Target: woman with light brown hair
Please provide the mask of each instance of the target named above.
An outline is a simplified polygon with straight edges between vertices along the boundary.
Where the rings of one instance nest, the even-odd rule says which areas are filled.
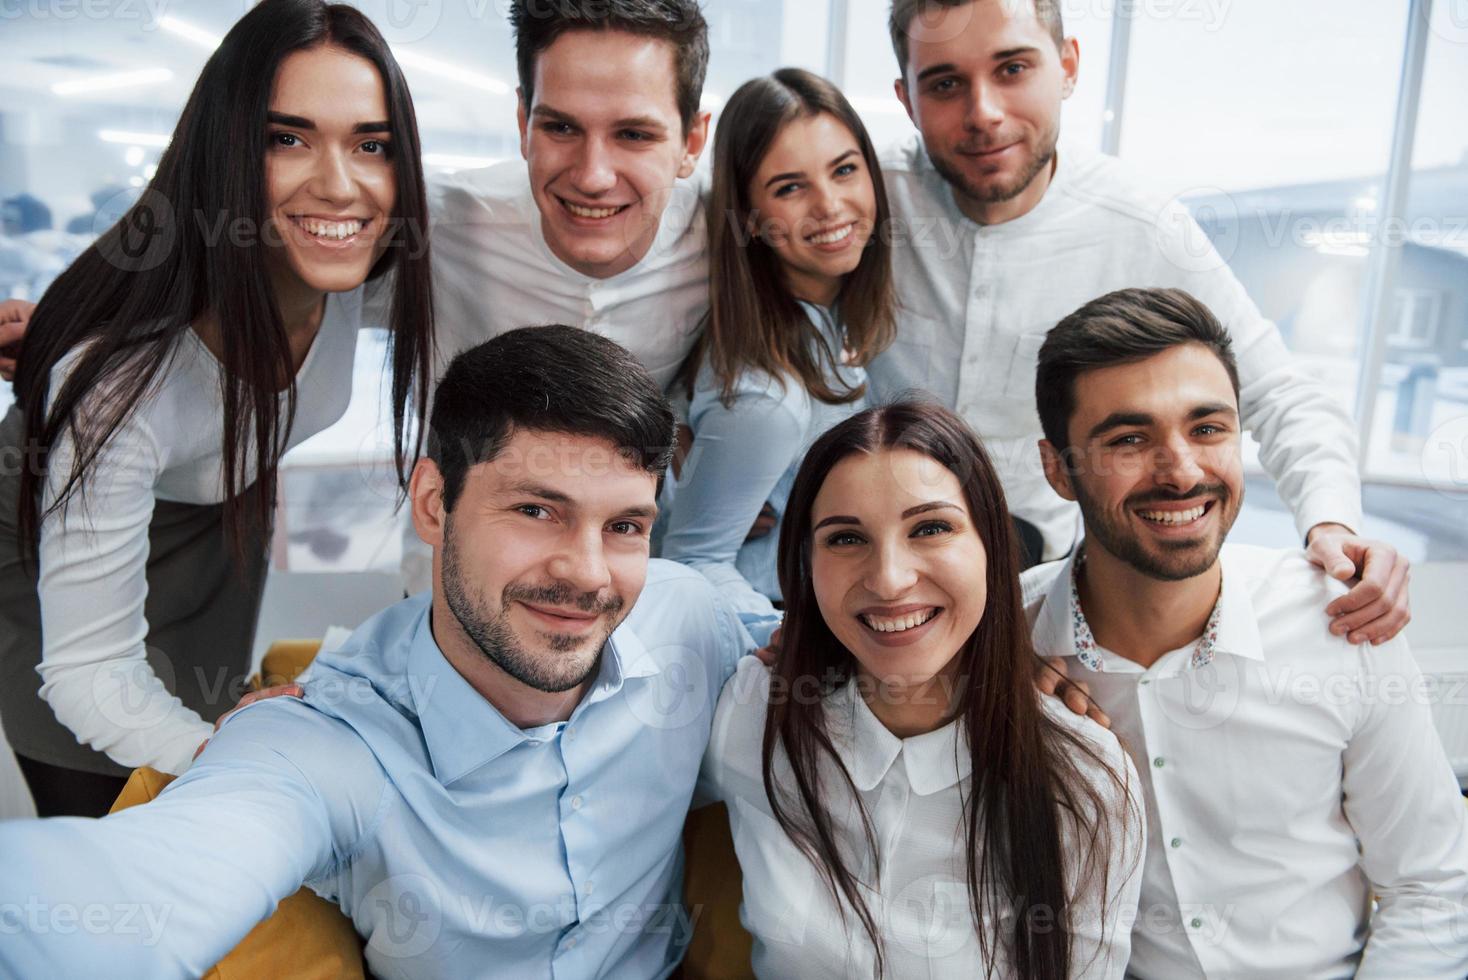
[[[779,576],[787,612],[779,659],[773,669],[748,657],[722,692],[701,777],[700,796],[726,801],[744,881],[743,921],[754,937],[753,967],[759,976],[1014,978],[1123,977],[1139,887],[1144,828],[1136,774],[1114,735],[1035,689],[1036,661],[1022,604],[1017,541],[997,475],[975,435],[943,407],[906,402],[861,412],[832,428],[813,444],[792,486],[779,543]]]
[[[692,565],[711,579],[762,640],[778,620],[774,534],[746,542],[746,534],[767,505],[778,526],[791,481],[806,446],[833,424],[866,406],[865,365],[890,341],[894,331],[890,244],[878,232],[887,225],[888,210],[875,150],[855,111],[832,83],[800,69],[784,69],[741,85],[723,109],[715,140],[713,186],[709,206],[711,304],[702,336],[683,371],[689,395],[693,448],[663,500],[671,515],[661,539],[661,556]]]

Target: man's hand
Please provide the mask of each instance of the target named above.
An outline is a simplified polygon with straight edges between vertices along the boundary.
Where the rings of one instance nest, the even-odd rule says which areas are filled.
[[[279,696],[291,696],[299,698],[304,697],[303,689],[298,684],[286,684],[247,693],[243,696],[238,704],[223,715],[215,722],[214,731],[218,731],[226,719],[246,706],[255,702]],[[195,751],[193,758],[197,759],[209,743],[209,739],[205,739]]]
[[[746,542],[753,541],[764,537],[772,532],[777,522],[777,516],[772,504],[766,501],[746,537]]]
[[[772,633],[767,646],[757,649],[754,654],[767,666],[774,667],[781,650],[781,646],[783,626],[779,626]]]
[[[0,378],[7,382],[14,380],[20,343],[24,335],[35,304],[22,300],[7,300],[0,303]]]
[[[1070,678],[1065,658],[1040,658],[1036,673],[1036,685],[1041,693],[1057,697],[1075,714],[1088,716],[1105,728],[1111,728],[1109,716],[1090,698],[1088,685]]]
[[[1333,634],[1347,636],[1349,642],[1380,644],[1397,635],[1411,619],[1408,584],[1410,563],[1389,544],[1364,539],[1340,524],[1320,524],[1311,529],[1308,539],[1307,557],[1334,578],[1347,583],[1359,578],[1349,592],[1333,601],[1325,610],[1332,619],[1330,629]]]

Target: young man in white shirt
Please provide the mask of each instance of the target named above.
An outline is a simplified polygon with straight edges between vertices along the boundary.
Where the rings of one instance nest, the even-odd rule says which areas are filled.
[[[1057,141],[1062,103],[1072,92],[1080,68],[1078,43],[1064,37],[1057,0],[893,0],[890,27],[901,74],[894,87],[920,135],[885,155],[882,161],[894,219],[894,249],[900,305],[897,341],[868,368],[875,394],[888,398],[908,388],[926,388],[976,427],[998,465],[1013,512],[1039,529],[1045,559],[1063,556],[1074,542],[1075,510],[1048,490],[1033,448],[1039,432],[1030,402],[1037,353],[1046,331],[1077,306],[1109,291],[1138,285],[1186,288],[1212,308],[1231,332],[1239,358],[1244,423],[1261,442],[1261,462],[1276,480],[1315,562],[1340,579],[1360,573],[1363,583],[1331,608],[1339,632],[1379,642],[1397,633],[1408,620],[1407,564],[1390,546],[1358,538],[1361,510],[1354,427],[1344,408],[1294,363],[1275,326],[1264,318],[1183,206],[1133,180],[1116,161]]]
[[[1468,971],[1468,813],[1432,722],[1428,688],[1401,637],[1373,648],[1328,633],[1320,610],[1344,589],[1299,552],[1223,544],[1243,498],[1239,380],[1230,334],[1202,304],[1182,290],[1123,290],[1091,302],[1053,328],[1039,353],[1036,387],[1045,438],[1040,445],[1047,481],[1062,498],[1079,503],[1086,532],[1075,556],[1026,573],[1026,605],[1037,653],[1060,658],[1071,679],[1087,688],[1134,759],[1146,798],[1149,842],[1128,974],[1143,977],[1463,977]]]
[[[699,184],[692,176],[708,137],[709,114],[699,110],[708,57],[707,26],[695,0],[568,0],[554,4],[514,0],[509,14],[516,41],[521,152],[523,159],[431,180],[428,193],[439,371],[458,352],[520,326],[555,322],[592,330],[624,345],[665,388],[690,350],[707,306],[707,238]],[[403,575],[410,593],[428,587],[428,555],[410,529],[405,529]]]

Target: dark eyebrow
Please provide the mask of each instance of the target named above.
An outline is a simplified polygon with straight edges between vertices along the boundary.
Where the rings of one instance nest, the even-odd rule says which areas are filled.
[[[839,524],[860,526],[861,522],[858,518],[852,516],[842,515],[834,515],[824,519],[815,525],[812,529],[812,533],[826,526]]]
[[[1155,424],[1155,418],[1150,414],[1131,412],[1117,412],[1108,416],[1089,431],[1087,438],[1092,439],[1111,429],[1129,426],[1145,427]],[[1234,407],[1224,403],[1206,403],[1195,407],[1187,415],[1188,420],[1193,421],[1220,414],[1236,418],[1238,413]]]
[[[614,128],[643,128],[665,132],[668,127],[662,122],[654,118],[645,116],[634,116],[621,119],[614,122]],[[570,114],[542,104],[537,104],[532,111],[532,116],[553,120],[577,126],[582,125],[575,117]]]
[[[1007,49],[996,52],[992,55],[992,59],[998,61],[1006,60],[1023,55],[1038,53],[1040,49],[1034,46],[1022,46],[1019,47]]]
[[[795,171],[778,174],[770,178],[764,186],[768,187],[778,182],[789,180],[795,180],[806,176],[804,171]],[[859,151],[855,149],[850,149],[836,158],[827,165],[834,168],[850,157],[858,155]]]
[[[956,72],[957,68],[953,63],[942,63],[925,69],[917,75],[915,81],[920,82],[932,76],[952,72]]]
[[[621,516],[628,517],[655,518],[657,514],[657,510],[656,506],[649,505],[645,506],[637,506],[629,508],[622,512]]]
[[[563,492],[534,483],[518,483],[507,488],[503,493],[509,496],[521,496],[526,495],[536,497],[556,503],[567,504],[573,503],[572,498]]]
[[[298,129],[315,131],[317,127],[314,121],[307,118],[293,115],[278,113],[272,111],[267,113],[267,120],[271,123]],[[373,121],[369,122],[358,123],[353,129],[354,134],[368,133],[391,132],[389,121]]]
[[[1236,418],[1238,413],[1234,407],[1225,403],[1208,403],[1194,408],[1189,414],[1189,420],[1194,421],[1214,415],[1225,415]]]
[[[902,518],[906,519],[920,514],[938,510],[948,509],[961,510],[958,505],[948,501],[934,501],[927,503],[914,506],[903,511]]]
[[[1087,438],[1092,439],[1111,429],[1127,426],[1145,427],[1154,424],[1154,417],[1148,414],[1132,412],[1117,412],[1109,415],[1089,431]]]

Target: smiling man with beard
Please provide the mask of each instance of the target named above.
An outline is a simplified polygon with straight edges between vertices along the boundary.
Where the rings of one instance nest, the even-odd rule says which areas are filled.
[[[1237,352],[1243,424],[1260,440],[1260,462],[1275,479],[1315,562],[1342,580],[1359,574],[1363,581],[1331,604],[1332,628],[1343,635],[1380,642],[1397,633],[1408,621],[1407,562],[1389,545],[1360,539],[1361,505],[1354,425],[1341,404],[1301,368],[1185,208],[1110,159],[1061,138],[1061,109],[1080,76],[1081,50],[1064,32],[1059,0],[892,0],[889,28],[900,72],[894,89],[919,133],[882,157],[882,166],[894,219],[892,239],[899,308],[896,341],[867,368],[875,396],[887,400],[912,387],[929,391],[982,434],[1025,535],[1030,561],[1063,557],[1074,543],[1075,510],[1049,490],[1033,448],[1040,434],[1030,400],[1039,348],[1046,332],[1067,313],[1099,295],[1131,286],[1184,288],[1207,304],[1229,331]]]
[[[94,821],[48,820],[0,823],[0,976],[74,976],[165,977],[202,975],[301,883],[340,905],[363,938],[370,974],[381,977],[545,976],[662,978],[674,970],[692,931],[678,896],[681,834],[722,684],[753,643],[699,572],[648,557],[657,490],[671,454],[674,418],[656,383],[627,351],[590,331],[555,325],[512,331],[456,357],[436,391],[427,458],[414,469],[410,492],[413,526],[434,552],[433,590],[391,606],[361,626],[341,649],[320,655],[302,681],[304,698],[277,697],[245,706],[229,716],[192,768],[149,804]],[[140,907],[163,919],[155,933],[49,927],[70,911]]]
[[[1079,502],[1086,532],[1075,557],[1026,572],[1027,612],[1037,653],[1060,658],[1071,679],[1087,687],[1134,760],[1146,798],[1149,839],[1128,977],[1461,977],[1468,973],[1468,815],[1433,723],[1423,678],[1402,638],[1370,648],[1324,630],[1322,609],[1345,589],[1298,552],[1224,544],[1244,497],[1237,373],[1230,336],[1203,304],[1179,290],[1124,290],[1093,301],[1055,326],[1040,351],[1036,390],[1045,439],[1040,445],[1047,477],[1059,496]]]

